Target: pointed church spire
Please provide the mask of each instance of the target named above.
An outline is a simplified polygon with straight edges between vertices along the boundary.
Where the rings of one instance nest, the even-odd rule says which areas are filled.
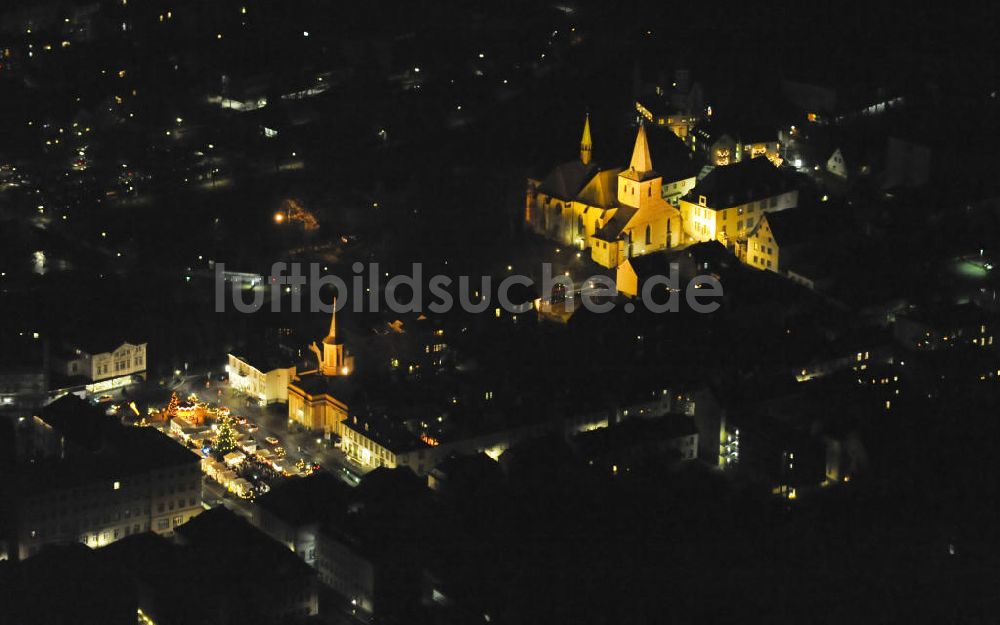
[[[583,164],[586,165],[590,163],[592,155],[592,144],[589,120],[589,112],[586,116],[583,132],[580,145],[580,158]]]
[[[640,122],[638,133],[632,155],[630,164],[630,168],[640,173],[652,170],[652,165],[649,147],[644,124]]]
[[[337,301],[335,296],[333,299],[333,310],[331,315],[331,319],[329,331],[325,341],[323,342],[334,344],[336,339],[336,309]]]

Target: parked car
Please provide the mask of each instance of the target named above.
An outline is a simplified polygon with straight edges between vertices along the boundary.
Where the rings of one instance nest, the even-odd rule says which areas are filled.
[[[277,438],[272,436],[265,437],[265,441],[269,444],[273,446],[277,446],[280,442]]]

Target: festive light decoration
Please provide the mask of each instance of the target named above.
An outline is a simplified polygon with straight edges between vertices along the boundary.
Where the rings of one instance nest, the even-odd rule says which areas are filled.
[[[166,416],[169,419],[177,416],[178,408],[179,404],[179,400],[175,392],[171,394],[171,398],[165,410]]]
[[[220,420],[218,426],[216,434],[214,449],[218,454],[224,455],[231,452],[236,449],[238,444],[235,430],[232,425],[232,419],[227,417]]]

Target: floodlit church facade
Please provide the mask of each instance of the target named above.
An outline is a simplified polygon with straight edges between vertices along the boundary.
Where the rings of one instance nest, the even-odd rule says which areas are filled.
[[[663,179],[653,168],[645,127],[640,125],[628,169],[603,169],[592,162],[592,141],[588,116],[585,124],[580,146],[580,159],[557,166],[544,180],[529,180],[526,202],[526,222],[533,231],[566,245],[574,245],[582,249],[590,248],[592,260],[605,267],[614,268],[631,257],[677,247],[683,240],[679,211],[663,198]]]
[[[322,348],[315,341],[308,347],[317,357],[317,368],[293,376],[287,387],[289,419],[307,429],[327,434],[340,434],[340,424],[348,418],[348,407],[345,396],[347,388],[344,383],[354,370],[354,358],[343,343],[339,342],[336,333],[336,300],[328,334],[322,341]]]

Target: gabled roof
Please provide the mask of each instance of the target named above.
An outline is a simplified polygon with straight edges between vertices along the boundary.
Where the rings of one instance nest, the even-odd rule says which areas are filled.
[[[648,139],[651,151],[657,154],[658,169],[666,183],[696,177],[702,166],[700,159],[696,159],[694,154],[670,129],[653,127],[648,132]]]
[[[75,349],[79,349],[83,352],[91,356],[105,353],[112,353],[124,345],[140,346],[146,344],[145,341],[128,338],[101,338],[84,338],[74,339],[73,343],[70,347],[70,351],[75,354]]]
[[[617,240],[628,223],[639,209],[626,205],[621,205],[612,218],[601,228],[595,232],[594,237],[600,240],[609,242]]]
[[[735,164],[717,167],[710,171],[684,199],[697,204],[699,196],[706,196],[708,207],[717,208],[725,208],[773,196],[792,189],[790,181],[769,159],[761,157],[741,161]]]
[[[670,263],[673,259],[672,255],[662,252],[647,254],[630,258],[624,261],[630,265],[640,283],[645,281],[646,278],[657,275],[669,275],[669,267]]]
[[[377,416],[369,418],[354,415],[342,422],[344,428],[349,429],[375,442],[395,454],[405,453],[414,449],[427,448],[427,444],[423,442],[401,424],[386,416]]]
[[[568,201],[575,199],[588,182],[598,173],[599,167],[593,162],[585,165],[580,159],[560,164],[548,174],[542,182],[539,189],[541,192],[561,200]]]
[[[800,244],[815,240],[830,232],[832,223],[836,217],[833,211],[810,207],[808,208],[796,208],[775,212],[766,213],[756,226],[754,232],[761,227],[765,219],[778,245]]]
[[[749,120],[734,119],[730,120],[721,120],[717,119],[702,122],[697,125],[696,132],[706,141],[712,143],[724,137],[729,137],[734,143],[743,144],[765,142],[774,142],[778,140],[778,133],[776,128]]]
[[[263,373],[267,373],[276,369],[286,369],[296,364],[297,359],[282,353],[276,348],[251,346],[247,349],[231,352],[230,354],[245,363]]]
[[[320,471],[300,479],[286,481],[258,499],[258,505],[275,516],[296,527],[311,523],[324,523],[340,520],[348,503],[351,499],[351,487],[327,471]]]
[[[617,178],[620,168],[613,168],[599,171],[580,192],[576,199],[580,202],[590,206],[594,206],[606,209],[616,206],[617,202]]]

